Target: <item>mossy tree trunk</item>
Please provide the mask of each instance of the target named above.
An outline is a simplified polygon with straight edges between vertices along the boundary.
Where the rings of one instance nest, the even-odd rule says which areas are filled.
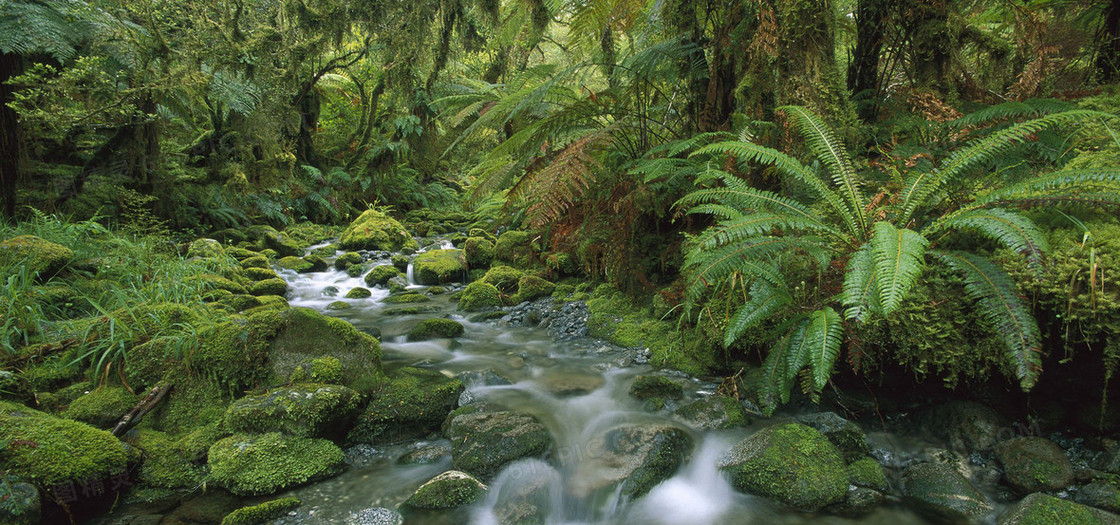
[[[859,118],[866,123],[873,123],[878,116],[880,91],[879,86],[879,65],[884,41],[889,3],[885,0],[858,0],[855,17],[856,33],[856,41],[848,71],[847,84],[853,98]]]
[[[832,0],[783,0],[778,3],[777,19],[780,30],[777,66],[778,77],[776,93],[778,105],[803,105],[824,116],[828,122],[849,122],[850,105],[835,56],[835,29],[837,17]]]
[[[955,87],[952,76],[953,48],[958,40],[950,24],[950,13],[953,8],[953,0],[909,0],[900,7],[902,28],[908,43],[912,80],[916,87],[935,90],[943,95],[951,93]]]
[[[19,120],[15,110],[8,106],[13,99],[16,88],[7,82],[22,72],[22,56],[12,53],[0,53],[0,194],[3,200],[3,217],[14,218],[16,201],[16,187],[20,172],[22,154]]]

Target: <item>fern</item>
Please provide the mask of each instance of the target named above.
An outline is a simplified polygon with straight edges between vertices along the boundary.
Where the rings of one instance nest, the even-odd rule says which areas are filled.
[[[862,322],[866,320],[870,314],[882,314],[882,310],[876,277],[877,270],[873,257],[870,244],[865,244],[862,248],[854,253],[849,260],[845,272],[841,301],[847,307],[844,314],[845,318]]]
[[[876,284],[883,315],[888,315],[898,307],[906,296],[923,270],[923,257],[929,242],[920,234],[907,229],[899,229],[886,221],[874,222],[874,234],[870,241],[871,253],[876,269]]]
[[[842,322],[839,314],[829,306],[811,313],[803,337],[813,375],[813,383],[815,390],[819,392],[826,385],[834,364],[841,350],[842,338]]]
[[[790,303],[792,299],[787,291],[763,280],[757,280],[751,285],[750,292],[751,299],[739,308],[729,322],[724,335],[724,346],[729,347],[750,329],[755,327]]]
[[[964,276],[966,292],[977,304],[981,317],[1001,340],[1005,347],[1005,356],[1014,370],[1023,390],[1029,390],[1034,386],[1041,372],[1041,338],[1037,324],[1023,300],[1014,291],[1014,284],[1004,272],[984,258],[969,253],[933,251],[933,255]]]
[[[1012,101],[999,104],[968,114],[949,123],[953,127],[958,129],[987,124],[997,121],[1024,118],[1037,118],[1047,114],[1056,113],[1071,110],[1077,107],[1072,103],[1056,99],[1036,98],[1020,101]]]
[[[791,335],[787,335],[776,342],[771,348],[762,364],[760,385],[759,400],[764,415],[769,417],[780,404],[788,403],[793,382],[792,378],[796,371],[790,374],[789,367],[791,348]]]
[[[786,106],[779,109],[789,115],[813,153],[832,174],[834,183],[843,190],[843,194],[847,202],[845,218],[851,224],[850,229],[857,233],[864,231],[866,224],[864,213],[866,203],[860,193],[856,172],[848,154],[843,145],[831,128],[805,108],[797,106]]]
[[[1020,214],[997,208],[991,209],[968,210],[948,215],[934,222],[927,230],[926,235],[931,237],[945,230],[964,229],[978,233],[1003,245],[1025,256],[1031,265],[1040,265],[1043,255],[1049,249],[1045,235],[1032,221]]]

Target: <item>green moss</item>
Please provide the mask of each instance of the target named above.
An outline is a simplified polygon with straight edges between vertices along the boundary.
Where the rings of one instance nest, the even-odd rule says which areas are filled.
[[[423,294],[410,292],[411,293],[407,293],[396,295],[392,295],[381,300],[382,303],[389,304],[400,304],[419,303],[430,302],[431,298]]]
[[[241,267],[245,269],[253,268],[266,269],[270,269],[270,264],[268,259],[262,255],[257,255],[243,259],[240,262]]]
[[[312,271],[313,265],[311,262],[307,261],[302,258],[293,256],[288,256],[282,258],[277,261],[277,265],[282,268],[298,272],[299,273],[304,273]]]
[[[494,259],[501,261],[523,268],[529,268],[532,264],[533,252],[530,241],[530,237],[527,232],[519,231],[507,231],[500,236],[495,244],[494,251]]]
[[[1016,519],[1005,521],[1019,525],[1052,525],[1077,524],[1091,525],[1109,523],[1104,520],[1089,507],[1041,493],[1036,493],[1030,495],[1007,513],[1013,515]]]
[[[333,301],[326,306],[325,309],[330,311],[347,310],[353,307],[350,303],[343,301]]]
[[[137,397],[123,387],[102,387],[75,399],[61,416],[86,423],[100,428],[107,429],[111,427],[127,412],[136,405]]]
[[[532,301],[542,297],[546,297],[551,295],[555,288],[554,284],[542,278],[532,275],[527,275],[518,280],[518,290],[513,299],[514,304],[526,301]]]
[[[193,275],[187,278],[187,282],[199,284],[203,290],[224,290],[234,294],[242,294],[246,293],[246,289],[242,286],[222,276],[210,274],[201,274],[197,275]]]
[[[332,383],[336,384],[341,383],[343,378],[341,361],[337,357],[331,356],[324,356],[312,360],[309,367],[309,374],[312,381],[323,383]]]
[[[256,296],[271,295],[284,296],[287,292],[287,286],[286,282],[278,278],[273,279],[268,279],[256,282],[249,286],[249,293]]]
[[[187,257],[207,258],[216,257],[220,257],[224,255],[225,251],[221,243],[216,240],[212,239],[201,238],[191,242],[188,247],[187,253]]]
[[[352,443],[384,444],[410,438],[422,437],[431,431],[438,430],[445,417],[457,405],[459,396],[464,388],[462,382],[434,371],[409,367],[400,368],[388,381],[382,382],[372,394],[370,402],[346,440]]]
[[[37,274],[44,279],[58,273],[74,256],[73,251],[63,246],[32,235],[21,235],[0,242],[0,266],[9,266],[17,264],[24,266],[30,271]]]
[[[867,457],[855,461],[849,464],[847,469],[851,485],[874,489],[884,493],[889,492],[890,487],[882,467],[874,458]]]
[[[440,306],[430,305],[421,305],[419,306],[415,306],[396,308],[384,310],[382,313],[387,316],[397,316],[416,315],[436,313],[440,312],[441,310]]]
[[[326,316],[307,308],[293,308],[275,312],[275,320],[262,319],[262,322],[274,323],[276,327],[268,355],[267,362],[271,370],[274,384],[282,384],[295,368],[312,359],[325,356],[334,356],[342,362],[343,384],[349,386],[358,379],[370,374],[380,375],[380,343],[373,337],[360,331],[344,320]]]
[[[335,268],[341,271],[344,271],[355,265],[359,265],[363,262],[363,258],[359,253],[353,252],[347,252],[337,257],[334,263]]]
[[[416,280],[419,284],[430,285],[458,282],[463,281],[466,274],[466,261],[462,250],[452,249],[432,250],[417,255],[413,261],[413,266]]]
[[[467,263],[470,268],[484,268],[490,265],[494,256],[494,246],[493,242],[481,237],[470,237],[464,242],[463,249]]]
[[[650,375],[637,376],[628,391],[631,396],[641,400],[657,397],[671,399],[681,399],[683,396],[683,386],[678,382],[662,376]]]
[[[208,460],[213,480],[233,493],[239,495],[268,495],[334,475],[341,471],[344,453],[333,443],[327,440],[288,436],[275,432],[260,435],[237,434],[218,441],[209,449]]]
[[[371,297],[372,293],[369,289],[361,287],[356,287],[351,289],[346,293],[345,297],[351,299],[358,299],[367,298]]]
[[[301,245],[305,247],[327,241],[337,236],[337,227],[329,225],[318,224],[305,221],[289,225],[282,232]]]
[[[373,268],[364,278],[365,282],[369,287],[386,284],[389,280],[402,274],[397,268],[391,265],[381,265]]]
[[[791,423],[765,428],[739,443],[720,460],[720,469],[730,472],[733,486],[740,491],[774,499],[798,508],[811,511],[839,501],[846,495],[849,482],[846,468],[838,449],[819,432],[805,425]]]
[[[355,390],[339,385],[301,384],[285,388],[276,389],[264,394],[247,396],[233,402],[226,411],[224,422],[227,429],[237,432],[254,432],[259,433],[277,431],[296,436],[311,437],[342,438],[360,409],[360,396]],[[337,370],[335,375],[341,379],[341,370]]]
[[[481,499],[487,491],[487,487],[478,480],[466,473],[457,471],[448,471],[439,475],[420,486],[404,503],[405,506],[421,509],[448,509],[471,504]]]
[[[259,306],[262,304],[258,297],[246,294],[237,294],[224,297],[218,301],[230,309],[229,310],[235,313]]]
[[[443,287],[439,286],[433,286],[424,291],[429,295],[440,295],[446,293],[447,289]]]
[[[260,250],[260,254],[265,257],[270,261],[276,259],[280,254],[275,250],[267,248]]]
[[[502,306],[501,293],[497,287],[482,281],[477,281],[468,285],[462,293],[458,306],[459,310],[470,312],[480,310],[484,308]]]
[[[375,250],[398,251],[405,247],[412,238],[399,222],[374,209],[369,209],[363,213],[347,227],[340,237],[340,247],[345,250]]]
[[[481,238],[493,242],[497,240],[496,236],[488,231],[482,228],[477,227],[473,227],[469,229],[467,234],[468,238]]]
[[[570,276],[578,273],[578,268],[573,258],[568,253],[551,253],[545,259],[545,265],[551,273],[551,275]]]
[[[488,270],[482,278],[483,282],[494,286],[504,294],[509,295],[515,293],[518,288],[519,281],[524,277],[524,273],[514,268],[507,266],[496,266]]]
[[[139,481],[148,486],[169,489],[189,489],[200,485],[206,478],[205,467],[195,464],[192,460],[196,456],[191,454],[175,440],[163,432],[142,428],[136,432],[135,437],[130,439],[130,444],[142,450],[143,460],[139,475]]]
[[[587,302],[589,311],[588,326],[591,335],[625,347],[645,347],[651,350],[651,364],[659,367],[676,369],[694,375],[701,375],[714,365],[715,353],[708,338],[701,333],[678,330],[674,323],[654,318],[649,307],[641,307],[609,285],[598,286]]]
[[[297,508],[303,503],[297,498],[288,497],[275,500],[235,510],[222,519],[221,525],[257,525],[271,522],[286,515]]]
[[[408,334],[409,341],[421,341],[436,338],[452,338],[460,336],[464,333],[464,329],[463,325],[456,321],[449,319],[428,319],[415,326]]]
[[[103,480],[124,472],[129,458],[123,444],[109,433],[79,422],[54,417],[26,407],[0,401],[0,425],[6,445],[0,449],[0,468],[9,475],[25,479],[41,487],[48,487],[68,481]]]

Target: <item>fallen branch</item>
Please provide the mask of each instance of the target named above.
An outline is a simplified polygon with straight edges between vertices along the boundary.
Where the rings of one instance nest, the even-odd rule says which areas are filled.
[[[172,388],[171,384],[164,385],[152,388],[146,396],[141,401],[120,419],[111,432],[115,436],[119,437],[141,422],[142,418],[156,406],[168,393]]]

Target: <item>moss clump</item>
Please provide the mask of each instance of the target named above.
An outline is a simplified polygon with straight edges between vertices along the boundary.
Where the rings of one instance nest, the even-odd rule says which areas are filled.
[[[288,256],[282,258],[277,261],[277,265],[282,268],[294,271],[298,273],[304,273],[312,271],[313,265],[311,262],[307,261],[302,258],[293,256]]]
[[[293,308],[264,314],[275,316],[271,319],[261,318],[275,326],[268,354],[267,362],[272,373],[273,384],[282,384],[295,368],[312,359],[327,356],[333,356],[341,361],[343,373],[342,384],[358,389],[357,382],[369,375],[380,376],[380,344],[376,338],[360,331],[351,324],[341,319],[326,316],[307,308]]]
[[[188,277],[186,282],[197,283],[204,290],[224,290],[234,294],[242,294],[246,293],[246,289],[242,286],[222,276],[211,274],[201,274]]]
[[[694,427],[709,430],[718,430],[742,427],[748,425],[750,421],[742,404],[736,399],[721,395],[717,395],[695,401],[682,407],[674,413],[686,420]],[[646,401],[663,398],[654,397]]]
[[[849,464],[847,468],[850,483],[858,487],[862,487],[874,489],[885,493],[889,491],[890,487],[883,470],[882,466],[873,458],[868,457],[860,459]]]
[[[578,272],[578,268],[573,258],[568,253],[554,253],[548,255],[545,259],[545,265],[551,273],[550,275],[569,276],[574,275]]]
[[[439,286],[433,286],[424,291],[429,295],[439,295],[447,293],[447,289],[443,287]]]
[[[518,303],[526,301],[532,301],[542,297],[547,297],[551,295],[555,288],[555,284],[544,279],[533,275],[527,275],[518,280],[518,289],[517,293],[514,297],[513,302]]]
[[[345,250],[375,250],[398,251],[405,247],[412,238],[399,222],[374,209],[370,209],[364,212],[347,227],[340,237],[340,247]]]
[[[144,428],[140,428],[129,441],[132,445],[140,449],[144,458],[139,475],[139,480],[146,486],[169,489],[184,489],[196,487],[205,480],[206,474],[204,466],[195,464],[192,460],[196,455],[191,453],[188,440],[176,441],[163,432]]]
[[[25,267],[32,273],[36,273],[43,279],[52,276],[62,269],[74,256],[73,251],[63,246],[32,235],[21,235],[0,242],[0,266],[8,266],[19,264]]]
[[[341,438],[360,409],[360,395],[352,389],[338,385],[303,384],[285,388],[276,389],[265,394],[244,397],[233,402],[226,412],[224,422],[227,428],[233,431],[261,433],[275,431],[302,437]],[[341,369],[335,374],[341,377]]]
[[[107,429],[112,426],[127,412],[134,407],[138,398],[123,387],[103,387],[75,399],[61,416],[86,423],[100,428]]]
[[[719,468],[730,473],[733,486],[740,491],[773,499],[800,509],[812,511],[840,501],[845,497],[849,483],[846,467],[837,448],[817,431],[805,425],[792,423],[766,428],[745,439],[730,450],[719,462]]]
[[[273,279],[268,279],[256,282],[249,286],[249,293],[255,296],[273,295],[284,296],[287,292],[287,286],[286,282],[278,278]]]
[[[691,331],[678,330],[674,323],[661,320],[653,316],[651,308],[637,305],[623,294],[609,285],[604,284],[598,287],[587,301],[589,311],[588,326],[591,335],[625,347],[645,347],[651,350],[651,364],[660,367],[676,369],[694,375],[701,375],[714,365],[715,352],[707,333],[698,329]],[[577,287],[575,299],[581,292]],[[718,335],[722,338],[722,327]]]
[[[243,269],[255,268],[264,269],[270,269],[269,259],[262,255],[256,255],[242,260],[241,259],[240,264]]]
[[[238,509],[225,516],[222,520],[221,525],[257,525],[270,522],[286,515],[291,511],[299,507],[303,503],[297,498],[283,498],[259,504]]]
[[[650,375],[644,375],[636,377],[629,390],[629,394],[636,399],[643,400],[657,397],[669,399],[681,399],[683,396],[683,386],[678,382],[662,376]]]
[[[436,313],[441,311],[440,306],[430,305],[418,305],[420,306],[415,306],[396,308],[385,310],[381,313],[388,316],[397,316],[416,315]]]
[[[494,246],[493,242],[481,237],[469,237],[465,242],[463,246],[465,257],[470,268],[484,268],[490,265],[494,256]]]
[[[337,227],[333,226],[313,223],[305,221],[289,225],[284,229],[283,233],[304,247],[327,241],[337,236]]]
[[[355,252],[346,252],[336,258],[334,265],[337,270],[344,271],[355,265],[360,265],[363,261],[363,257],[359,254]]]
[[[287,436],[274,431],[266,434],[237,434],[218,441],[209,449],[208,462],[213,479],[232,493],[243,496],[272,494],[310,482],[332,476],[340,472],[343,464],[343,451],[329,440]]]
[[[532,263],[533,251],[528,233],[521,231],[507,231],[500,236],[497,241],[494,248],[494,259],[524,268],[530,267]]]
[[[472,405],[451,417],[446,432],[452,446],[453,464],[455,468],[486,479],[496,474],[505,466],[512,462],[525,457],[538,457],[548,453],[554,445],[554,440],[545,426],[532,415],[511,411],[491,411]]]
[[[365,283],[370,287],[386,284],[389,280],[402,274],[397,268],[391,265],[381,265],[373,268],[364,278]]]
[[[448,509],[471,504],[483,498],[488,488],[478,480],[466,473],[452,470],[443,473],[423,484],[404,502],[405,506],[420,509]]]
[[[466,274],[466,261],[462,250],[452,249],[433,250],[419,254],[413,261],[414,270],[417,282],[424,285],[433,285],[463,281]]]
[[[360,299],[372,297],[372,293],[369,289],[361,287],[355,287],[346,293],[345,297],[351,299]]]
[[[384,304],[400,304],[419,303],[430,302],[431,298],[425,295],[418,293],[403,293],[405,294],[392,295],[381,300]]]
[[[109,433],[79,422],[54,417],[26,407],[0,401],[0,425],[6,445],[0,451],[0,469],[13,476],[25,479],[42,488],[69,481],[102,480],[124,472],[129,459],[124,445]]]
[[[408,334],[409,341],[421,341],[436,338],[452,338],[461,336],[464,332],[464,328],[462,324],[456,321],[449,319],[428,319],[415,326]]]
[[[234,294],[222,298],[218,301],[227,307],[231,311],[236,313],[256,307],[262,304],[258,297],[246,294]]]
[[[343,301],[333,301],[326,306],[326,310],[334,311],[351,309],[353,307],[350,303]]]
[[[201,238],[191,242],[188,247],[187,253],[187,257],[208,258],[225,256],[225,251],[222,245],[219,241],[213,239]]]
[[[458,306],[459,310],[470,312],[480,310],[484,308],[502,306],[501,293],[498,288],[488,283],[481,281],[476,281],[467,286],[462,293]]]
[[[423,436],[438,429],[449,412],[454,409],[464,388],[462,382],[434,371],[410,367],[400,368],[388,381],[382,382],[373,393],[369,404],[346,439],[351,443],[385,444]]]
[[[482,278],[482,281],[496,287],[504,294],[509,295],[515,293],[518,289],[519,282],[524,275],[520,270],[507,266],[496,266],[488,270]]]
[[[343,378],[341,361],[337,357],[331,356],[324,356],[312,360],[309,366],[309,375],[312,381],[323,383],[341,383]]]

